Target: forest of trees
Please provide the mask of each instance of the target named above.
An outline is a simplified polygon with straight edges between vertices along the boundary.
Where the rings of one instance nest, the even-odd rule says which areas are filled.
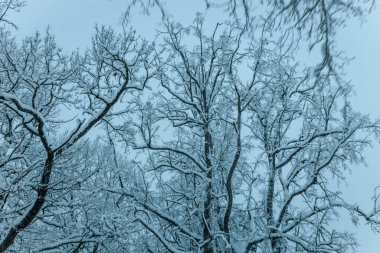
[[[362,19],[372,10],[374,2],[367,0],[203,0],[199,10],[218,9],[225,13],[224,20],[216,20],[211,31],[203,27],[208,15],[194,14],[194,24],[184,25],[173,20],[167,8],[169,3],[158,0],[130,0],[123,7],[123,32],[97,25],[89,50],[66,54],[58,45],[50,32],[33,34],[20,42],[13,36],[18,21],[7,19],[10,12],[21,11],[26,2],[19,0],[0,0],[0,252],[89,253],[148,252],[152,253],[171,252],[233,253],[350,252],[356,249],[357,241],[352,233],[341,231],[332,225],[338,214],[345,211],[355,224],[361,219],[375,231],[380,230],[380,206],[375,199],[373,209],[366,210],[344,198],[336,186],[345,176],[351,164],[364,162],[363,152],[379,134],[379,124],[352,108],[350,101],[352,87],[343,75],[346,60],[336,46],[335,33],[351,18]],[[132,13],[144,13],[148,18],[152,10],[159,10],[162,19],[154,42],[144,39],[128,24]],[[315,63],[296,58],[298,51],[318,52],[319,58]]]

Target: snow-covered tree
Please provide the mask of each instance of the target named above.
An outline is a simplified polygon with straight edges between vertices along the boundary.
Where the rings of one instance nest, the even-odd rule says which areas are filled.
[[[17,28],[17,25],[12,21],[8,19],[7,15],[12,11],[19,11],[21,7],[22,7],[25,5],[25,1],[21,0],[1,0],[0,3],[0,24],[4,24],[9,25],[15,28]]]
[[[67,159],[78,159],[73,152],[87,133],[98,124],[104,122],[111,126],[113,120],[124,115],[129,107],[128,103],[124,104],[122,110],[114,111],[114,107],[129,94],[142,90],[151,76],[149,60],[151,51],[148,43],[137,38],[133,32],[116,35],[111,29],[99,28],[93,40],[93,48],[83,56],[76,54],[66,55],[57,47],[53,36],[48,33],[43,38],[39,33],[25,39],[20,47],[5,29],[1,30],[0,43],[0,104],[1,132],[0,136],[1,150],[0,158],[1,194],[1,211],[0,252],[4,252],[19,238],[15,251],[29,247],[23,243],[20,234],[34,222],[44,219],[44,212],[48,217],[58,211],[54,202],[56,188],[61,188],[62,183],[70,179],[66,177],[60,178],[54,176],[69,170]]]
[[[340,211],[346,211],[355,218],[360,217],[374,226],[379,226],[378,207],[367,213],[358,206],[344,200],[333,182],[342,181],[350,163],[362,161],[362,150],[371,143],[368,134],[378,134],[378,125],[351,108],[349,101],[351,87],[335,76],[326,63],[310,68],[300,68],[294,60],[291,50],[287,51],[282,48],[282,44],[269,41],[265,35],[259,39],[248,43],[242,40],[242,30],[236,23],[225,26],[217,25],[212,35],[206,35],[202,27],[203,21],[200,16],[191,27],[167,25],[165,34],[165,57],[161,57],[161,68],[158,74],[160,86],[148,101],[141,107],[140,120],[137,124],[141,137],[134,148],[147,151],[148,161],[144,166],[148,172],[146,184],[151,184],[142,200],[133,194],[129,197],[138,207],[135,216],[156,241],[147,252],[276,252],[347,252],[357,244],[351,234],[338,231],[329,224]],[[195,41],[195,45],[186,45],[185,41]],[[125,189],[119,192],[127,194]]]
[[[344,211],[351,216],[354,223],[362,219],[378,232],[380,223],[378,202],[370,212],[343,198],[336,184],[343,181],[351,163],[363,163],[362,152],[379,132],[379,125],[353,109],[350,103],[351,87],[340,75],[342,61],[334,47],[334,32],[351,16],[363,16],[372,1],[341,1],[323,0],[301,1],[257,1],[258,13],[254,12],[256,3],[244,0],[206,1],[206,8],[224,8],[232,21],[219,23],[210,31],[203,15],[198,14],[192,26],[183,26],[172,21],[161,0],[133,0],[127,12],[138,3],[147,11],[156,6],[161,8],[163,29],[157,32],[155,43],[149,43],[124,27],[123,33],[117,34],[111,28],[97,27],[91,46],[84,54],[77,52],[67,55],[59,48],[49,30],[43,35],[37,33],[18,44],[7,27],[0,28],[0,252],[160,252],[183,253],[187,252],[222,253],[349,252],[357,245],[353,234],[337,230],[331,222]],[[304,38],[311,49],[318,44],[322,50],[321,59],[304,66],[296,56]],[[5,15],[10,10],[18,10],[25,2],[14,0],[0,1],[0,22],[14,25]],[[241,10],[245,19],[239,20]]]

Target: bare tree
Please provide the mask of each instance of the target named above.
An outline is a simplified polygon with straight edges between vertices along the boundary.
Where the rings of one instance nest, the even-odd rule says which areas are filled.
[[[49,33],[44,37],[39,34],[26,38],[19,47],[4,29],[1,35],[0,71],[1,75],[0,99],[1,115],[1,141],[3,151],[0,158],[1,175],[3,179],[1,189],[2,200],[1,219],[2,228],[1,235],[0,252],[7,250],[14,242],[18,235],[32,224],[43,209],[48,197],[49,191],[53,186],[50,181],[60,162],[71,149],[95,126],[113,115],[113,107],[128,93],[139,91],[143,89],[151,75],[148,60],[150,52],[148,43],[137,38],[133,32],[116,35],[111,29],[99,28],[93,40],[93,48],[84,57],[74,54],[67,56],[62,53]],[[72,131],[64,132],[74,117],[77,123],[71,125]],[[75,112],[70,118],[63,116],[70,111]],[[117,112],[119,116],[123,112]]]
[[[7,14],[11,11],[15,11],[17,12],[25,5],[25,1],[19,0],[4,0],[0,1],[0,24],[3,23],[10,25],[13,27],[17,28],[17,25],[7,18]]]
[[[19,46],[6,29],[0,29],[0,252],[182,252],[222,253],[349,252],[358,245],[350,233],[338,231],[331,223],[340,212],[348,212],[355,224],[360,217],[375,230],[380,229],[379,208],[376,195],[373,210],[368,212],[344,199],[335,184],[343,181],[351,163],[363,162],[362,152],[379,133],[379,124],[352,109],[350,102],[351,86],[340,77],[340,60],[334,48],[334,32],[352,16],[363,16],[374,4],[370,1],[335,1],[329,0],[295,1],[261,1],[257,3],[243,0],[205,1],[207,8],[224,8],[229,14],[230,22],[218,23],[211,32],[204,28],[204,16],[200,14],[189,28],[172,22],[161,0],[133,0],[127,12],[138,3],[147,11],[159,6],[163,19],[163,31],[158,32],[155,43],[149,43],[126,29],[119,36],[111,29],[97,26],[91,49],[83,53],[63,54],[48,30],[44,37],[38,33],[25,39]],[[311,50],[320,43],[322,50],[322,61],[313,66],[302,67],[294,56],[305,38]],[[6,17],[8,10],[17,10],[24,4],[20,1],[0,1],[0,21],[13,25]],[[255,13],[256,4],[262,13]]]
[[[149,151],[149,158],[146,166],[150,185],[143,199],[119,188],[119,194],[126,194],[136,205],[136,218],[157,241],[147,252],[335,252],[346,252],[355,248],[356,242],[350,234],[338,231],[329,224],[339,208],[354,216],[360,217],[374,226],[379,226],[378,207],[367,213],[358,206],[345,201],[332,185],[335,180],[341,181],[350,163],[362,161],[361,152],[370,142],[366,134],[378,133],[378,125],[359,113],[353,111],[349,102],[350,86],[336,79],[332,72],[320,67],[301,69],[292,60],[290,51],[283,51],[282,44],[269,42],[264,35],[260,40],[249,43],[242,42],[242,32],[235,24],[222,29],[217,25],[211,36],[206,36],[202,28],[202,20],[200,16],[191,27],[167,25],[165,35],[167,58],[162,59],[162,67],[159,76],[160,85],[155,96],[141,108],[140,121],[136,126],[142,135],[135,148]],[[196,44],[190,48],[183,41],[189,41],[187,33],[195,36]],[[160,130],[161,126],[170,124],[165,131]]]

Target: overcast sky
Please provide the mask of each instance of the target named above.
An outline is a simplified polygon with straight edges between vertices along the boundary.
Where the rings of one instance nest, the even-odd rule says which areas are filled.
[[[15,33],[18,39],[30,34],[37,30],[42,31],[49,25],[59,44],[66,52],[78,49],[83,50],[90,45],[95,23],[111,26],[117,29],[121,29],[120,21],[122,12],[126,6],[127,1],[119,0],[29,0],[20,13],[12,14],[10,19],[18,25],[19,30]],[[355,87],[356,95],[352,98],[355,109],[368,114],[374,119],[380,118],[380,26],[380,6],[368,17],[366,22],[362,24],[357,21],[350,21],[346,28],[342,29],[337,35],[339,47],[347,52],[347,56],[355,56],[355,60],[346,67],[347,77]],[[368,166],[352,166],[352,175],[348,175],[348,187],[344,186],[341,187],[348,201],[360,204],[367,208],[371,208],[371,198],[374,188],[380,184],[380,148],[377,143],[372,150],[367,150],[366,154]],[[357,252],[370,253],[380,253],[380,235],[374,235],[368,227],[362,226],[358,228],[351,227],[349,219],[342,219],[338,226],[356,233],[358,240],[361,245]],[[195,5],[194,1],[174,0],[170,4],[174,17],[182,22],[189,23],[194,17],[199,6]],[[133,13],[133,24],[135,29],[145,37],[152,39],[154,35],[154,30],[158,21],[138,13]],[[201,10],[205,7],[202,5]]]

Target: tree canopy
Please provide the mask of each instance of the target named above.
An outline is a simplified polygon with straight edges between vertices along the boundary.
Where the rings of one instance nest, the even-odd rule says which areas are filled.
[[[180,24],[171,17],[166,3],[159,0],[135,0],[125,6],[123,32],[117,33],[114,29],[101,26],[95,28],[91,47],[84,52],[64,53],[49,30],[42,34],[38,32],[19,42],[11,35],[17,24],[7,18],[7,13],[20,10],[26,2],[15,0],[0,0],[0,110],[0,252],[160,252],[183,253],[187,252],[220,253],[350,252],[356,249],[357,243],[352,233],[338,230],[332,223],[342,211],[350,215],[354,224],[361,218],[377,232],[380,228],[379,205],[375,196],[373,209],[366,210],[342,196],[335,184],[345,180],[345,175],[352,164],[364,162],[363,153],[379,135],[379,124],[353,108],[350,101],[352,87],[341,74],[346,62],[335,45],[335,32],[351,17],[364,18],[375,3],[366,0],[258,1],[234,0],[216,1],[204,0],[201,9],[218,8],[227,13],[226,19],[215,23],[211,31],[203,27],[208,17],[198,13],[191,25]],[[128,23],[131,13],[141,6],[147,15],[157,7],[163,17],[154,42],[144,39]],[[305,65],[295,56],[302,47],[312,50],[321,47],[322,55],[320,61]]]

